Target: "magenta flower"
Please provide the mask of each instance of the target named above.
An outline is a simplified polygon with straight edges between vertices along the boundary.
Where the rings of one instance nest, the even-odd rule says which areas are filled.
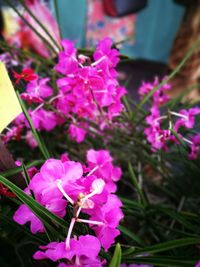
[[[82,177],[83,172],[81,164],[76,162],[72,161],[61,162],[60,160],[50,159],[48,159],[41,168],[40,172],[33,177],[30,183],[29,187],[32,191],[41,196],[42,201],[46,202],[56,198],[62,198],[63,194],[60,191],[57,185],[57,181],[61,181],[63,186],[67,186],[71,183]]]
[[[190,139],[191,144],[190,145],[190,151],[188,156],[190,160],[194,160],[195,159],[199,156],[200,150],[200,134],[196,134],[198,135],[194,136],[191,138]]]
[[[121,169],[118,167],[113,166],[112,161],[113,160],[109,152],[105,150],[101,150],[97,151],[90,149],[87,153],[87,161],[90,169],[92,169],[92,173],[98,176],[98,177],[102,177],[106,183],[106,187],[109,192],[114,192],[116,191],[116,187],[115,182],[119,180],[121,176]]]
[[[19,224],[22,225],[27,224],[25,223],[30,222],[30,228],[32,233],[34,234],[38,232],[44,232],[44,226],[43,224],[35,215],[26,205],[22,204],[15,213],[13,217],[13,220]]]
[[[156,106],[161,106],[169,101],[169,96],[165,94],[165,91],[171,90],[171,86],[169,84],[165,83],[165,84],[158,88],[153,94],[153,105]],[[156,77],[153,83],[147,83],[143,82],[141,86],[138,91],[138,92],[141,97],[142,98],[151,91],[157,86],[158,86],[160,82],[159,81],[157,77]]]
[[[69,131],[70,137],[78,143],[82,142],[84,140],[87,133],[88,132],[84,129],[85,128],[88,127],[86,125],[88,124],[84,123],[86,124],[82,123],[82,124],[79,123],[78,125],[70,124],[68,131]],[[80,127],[83,126],[84,128],[82,128]]]
[[[57,123],[57,117],[55,113],[51,111],[46,111],[45,109],[41,108],[40,109],[30,112],[30,115],[33,122],[34,126],[37,130],[43,130],[50,131],[56,127]]]
[[[106,203],[99,208],[95,209],[95,211],[90,218],[90,220],[99,221],[103,222],[103,225],[95,225],[93,228],[102,245],[107,252],[108,249],[114,242],[115,237],[119,235],[120,233],[118,229],[115,228],[119,225],[119,221],[123,218],[123,214],[120,208],[122,205],[121,201],[114,195],[109,195]]]
[[[200,108],[196,107],[185,110],[180,110],[178,113],[174,112],[171,113],[180,118],[176,121],[174,128],[177,132],[178,131],[180,127],[184,127],[190,129],[192,129],[194,127],[195,121],[195,116],[199,114],[200,114]]]
[[[67,155],[62,155],[61,160],[51,159],[47,160],[36,174],[34,169],[29,186],[25,191],[28,195],[32,191],[36,200],[47,209],[58,216],[63,218],[66,214],[66,208],[68,201],[73,209],[71,220],[65,242],[58,243],[53,242],[44,247],[40,247],[42,251],[35,252],[34,259],[43,259],[48,258],[54,261],[62,259],[68,260],[68,263],[62,266],[94,266],[102,266],[103,263],[99,260],[98,255],[101,245],[107,251],[114,242],[116,237],[121,233],[117,228],[121,219],[123,218],[123,214],[121,210],[122,204],[118,197],[112,192],[116,190],[111,190],[111,183],[114,187],[116,181],[118,181],[121,175],[121,171],[119,167],[115,167],[112,163],[113,159],[108,151],[104,150],[97,151],[93,150],[89,150],[87,154],[88,166],[82,166],[79,162],[70,161]],[[44,226],[31,210],[23,204],[19,208],[16,212],[13,219],[20,224],[30,223],[32,233],[44,232]],[[87,224],[95,233],[96,237],[88,235],[77,238],[72,238],[74,225],[78,223],[82,223]],[[87,214],[87,217],[82,217],[82,213]]]
[[[111,48],[112,44],[112,40],[109,38],[105,38],[104,40],[100,41],[98,45],[94,54],[95,65],[100,69],[104,71],[101,73],[107,75],[111,77],[115,77],[117,74],[114,68],[115,68],[117,64],[119,61],[119,52],[115,49]]]
[[[55,93],[49,85],[50,81],[48,78],[39,78],[27,84],[26,92],[21,93],[21,98],[28,102],[29,108],[29,113],[35,127],[39,131],[43,130],[48,132],[53,130],[57,126],[66,124],[68,127],[67,132],[72,139],[79,143],[85,140],[87,135],[94,137],[96,133],[101,134],[105,130],[117,127],[117,123],[113,121],[124,109],[121,99],[127,93],[124,87],[119,86],[116,76],[116,72],[115,68],[119,60],[119,53],[116,49],[112,48],[112,42],[108,37],[99,43],[93,56],[94,62],[89,58],[82,55],[77,55],[77,51],[72,41],[62,40],[63,51],[60,51],[58,55],[58,62],[55,67],[56,71],[64,75],[56,80],[58,92]],[[13,126],[21,127],[25,133],[30,128],[28,123],[23,116],[23,120],[16,119]],[[36,147],[36,144],[29,134],[24,139],[32,148]],[[10,135],[4,138],[9,141],[14,135]],[[35,0],[29,5],[36,4],[38,0]],[[91,126],[92,124],[96,125],[98,128]],[[31,104],[34,104],[34,110]]]
[[[26,143],[33,149],[37,147],[38,145],[38,144],[33,135],[31,131],[27,131],[25,138],[26,139]]]
[[[57,65],[55,67],[56,71],[62,74],[66,75],[71,73],[75,73],[78,69],[78,61],[76,58],[76,53],[77,51],[75,47],[74,48],[74,44],[72,41],[64,40],[63,39],[62,44],[64,51],[59,52],[59,61]]]
[[[52,96],[53,92],[53,89],[49,86],[46,84],[49,82],[49,78],[45,78],[38,80],[38,79],[28,83],[26,89],[26,93],[22,93],[21,96],[22,99],[26,100],[29,104],[34,103],[40,103],[44,102],[44,99],[49,97]]]
[[[98,255],[100,251],[100,244],[99,240],[95,237],[90,235],[85,235],[87,236],[80,236],[78,240],[74,239],[71,239],[69,248],[66,247],[64,242],[59,243],[55,242],[50,243],[46,246],[41,246],[40,249],[44,251],[38,251],[35,253],[33,257],[38,260],[41,259],[50,259],[53,261],[57,261],[61,259],[65,259],[69,261],[71,263],[69,264],[63,264],[59,266],[77,266],[75,267],[81,266],[102,266],[100,260],[98,259]]]

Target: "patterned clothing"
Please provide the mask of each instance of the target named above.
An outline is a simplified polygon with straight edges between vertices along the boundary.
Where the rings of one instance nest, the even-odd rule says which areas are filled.
[[[135,15],[129,15],[119,18],[115,18],[107,16],[105,14],[102,1],[100,0],[87,0],[88,6],[87,12],[86,33],[86,47],[95,47],[98,41],[108,36],[112,39],[114,43],[120,42],[126,40],[126,43],[130,44],[134,44]]]

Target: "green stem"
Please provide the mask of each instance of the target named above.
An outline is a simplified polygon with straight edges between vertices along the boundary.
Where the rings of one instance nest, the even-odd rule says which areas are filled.
[[[140,195],[141,205],[142,203],[145,207],[147,204],[147,200],[138,182],[132,166],[130,162],[129,161],[128,167],[131,178],[132,181],[134,186],[135,186],[136,192],[137,190],[139,197]]]

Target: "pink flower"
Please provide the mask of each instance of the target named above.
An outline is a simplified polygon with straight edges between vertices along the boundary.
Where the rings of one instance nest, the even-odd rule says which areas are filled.
[[[60,243],[54,242],[51,243],[46,246],[41,246],[40,249],[44,251],[38,251],[33,255],[34,259],[45,259],[49,258],[53,261],[57,261],[61,259],[66,259],[70,261],[70,264],[66,265],[59,265],[62,266],[77,266],[75,267],[82,266],[95,266],[100,267],[102,266],[100,261],[98,258],[98,254],[100,251],[100,244],[99,240],[95,237],[90,235],[85,235],[87,236],[79,236],[79,240],[73,239],[71,239],[69,248],[66,248],[64,241]]]
[[[38,232],[44,232],[45,229],[43,223],[37,217],[26,205],[22,204],[15,213],[13,217],[13,220],[22,225],[27,224],[25,223],[30,222],[30,228],[32,233],[34,234]],[[66,209],[67,201],[60,198],[52,198],[47,201],[43,199],[42,199],[41,195],[37,194],[37,192],[34,192],[34,195],[37,201],[47,209],[53,213],[60,217],[64,217],[66,213]],[[25,191],[30,196],[30,192],[29,188],[26,188]]]
[[[33,135],[31,131],[27,131],[25,138],[26,139],[26,143],[33,149],[37,147],[38,145],[38,144]]]
[[[56,127],[57,123],[57,117],[54,112],[50,111],[46,111],[45,109],[41,108],[37,110],[30,113],[31,118],[33,122],[34,126],[37,130],[43,130],[50,131]]]
[[[191,144],[190,146],[189,159],[192,160],[196,159],[199,155],[200,151],[200,134],[196,134],[198,135],[192,137],[191,139],[190,137]]]
[[[94,214],[90,217],[90,220],[100,221],[104,223],[103,225],[95,225],[93,228],[102,245],[107,252],[108,249],[114,242],[115,237],[119,235],[120,233],[118,229],[115,228],[119,225],[119,221],[123,218],[123,214],[120,208],[122,205],[121,201],[114,195],[109,195],[107,200],[106,203],[99,208],[95,209],[95,210]]]
[[[107,150],[102,150],[96,151],[92,149],[89,149],[87,153],[87,161],[90,169],[94,170],[91,172],[99,177],[102,177],[106,183],[106,187],[109,192],[115,192],[116,190],[116,186],[114,182],[118,181],[120,179],[121,175],[121,169],[118,167],[113,166],[112,161],[113,160],[110,154]]]
[[[171,90],[171,86],[168,84],[166,83],[158,89],[153,93],[153,105],[156,106],[160,106],[168,102],[170,98],[165,93],[165,91]],[[160,82],[159,81],[157,77],[156,77],[153,83],[146,82],[148,83],[145,83],[144,81],[138,91],[139,95],[142,97],[147,94],[151,91],[157,86],[158,86]]]
[[[22,204],[15,213],[13,217],[13,220],[19,224],[22,225],[27,224],[25,223],[30,222],[30,228],[32,233],[34,234],[38,232],[44,232],[44,226],[43,224],[35,215],[26,205]]]
[[[74,48],[74,44],[72,41],[64,40],[63,39],[62,44],[64,51],[59,52],[59,59],[58,63],[55,67],[56,71],[62,74],[66,75],[71,73],[75,73],[78,69],[78,61],[76,58],[76,53],[77,51],[75,47]]]
[[[84,123],[86,124],[82,123],[81,125],[80,123],[78,125],[70,124],[68,131],[69,131],[70,137],[78,143],[81,143],[85,138],[86,133],[87,135],[87,131],[84,129],[86,125],[88,124]],[[81,128],[82,124],[83,126],[84,128]],[[80,127],[77,126],[79,126],[80,124]]]
[[[173,113],[180,117],[176,122],[174,126],[174,128],[177,132],[178,131],[180,127],[184,127],[190,129],[192,129],[194,127],[195,121],[195,116],[199,114],[200,114],[200,108],[196,107],[186,110],[184,109],[179,111],[178,113]]]
[[[97,68],[102,69],[105,74],[112,77],[116,77],[117,74],[115,70],[114,69],[119,61],[119,52],[115,49],[111,48],[112,44],[112,40],[110,38],[106,38],[99,42],[99,43],[94,54],[94,59],[96,63],[97,67]]]
[[[61,259],[65,259],[69,260],[68,266],[94,266],[103,266],[98,257],[101,244],[107,251],[113,243],[115,239],[120,233],[117,228],[121,219],[123,218],[123,214],[121,210],[122,204],[118,197],[112,193],[116,190],[115,182],[121,177],[121,169],[112,165],[112,158],[108,151],[104,150],[97,151],[91,150],[87,153],[88,166],[82,166],[79,162],[70,161],[68,157],[62,155],[62,160],[50,159],[45,162],[39,171],[31,177],[30,183],[25,191],[28,195],[32,191],[36,200],[47,209],[58,216],[63,218],[66,213],[66,206],[69,201],[73,210],[71,219],[68,231],[66,241],[60,243],[54,242],[40,248],[45,251],[38,251],[34,256],[35,259],[43,259],[48,258],[54,261]],[[14,215],[14,220],[20,224],[24,224],[30,222],[32,232],[35,233],[44,231],[44,227],[42,223],[28,207],[21,205]],[[88,224],[94,231],[97,237],[91,236],[79,236],[79,239],[72,238],[74,225],[78,223]],[[82,213],[87,214],[87,217],[82,217]],[[113,191],[112,186],[115,186]]]
[[[44,203],[56,198],[62,198],[63,194],[60,191],[57,185],[58,180],[62,182],[62,185],[67,187],[71,183],[82,177],[83,172],[81,164],[77,162],[71,161],[61,162],[60,160],[50,159],[48,159],[41,168],[39,173],[36,174],[32,179],[30,183],[29,187],[35,194],[40,195],[41,199]]]
[[[21,94],[21,98],[27,101],[28,101],[29,104],[34,103],[41,103],[45,100],[44,99],[49,97],[52,96],[53,92],[53,90],[49,85],[48,87],[47,83],[49,80],[49,78],[44,78],[42,79],[38,79],[31,82],[27,84],[26,91],[26,93],[23,93]]]

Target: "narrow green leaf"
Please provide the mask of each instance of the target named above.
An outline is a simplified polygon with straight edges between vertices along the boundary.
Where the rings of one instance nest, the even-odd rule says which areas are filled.
[[[189,259],[184,257],[180,258],[174,257],[163,257],[159,255],[160,256],[149,256],[141,257],[143,256],[137,257],[133,257],[129,259],[123,258],[122,259],[124,262],[129,263],[144,264],[151,265],[155,267],[190,267],[194,266],[198,259]]]
[[[129,247],[129,248],[123,251],[122,254],[122,258],[133,253],[135,251],[135,247]]]
[[[141,246],[144,246],[144,243],[139,236],[138,236],[125,227],[121,225],[118,227],[119,229],[122,233],[130,238],[135,242]]]
[[[36,216],[40,217],[44,221],[46,225],[50,225],[51,222],[55,223],[54,224],[54,229],[55,227],[55,225],[62,227],[66,232],[69,224],[62,219],[58,217],[54,214],[41,205],[31,197],[24,193],[24,191],[19,188],[11,182],[2,176],[0,174],[0,182],[10,189],[13,193],[15,193],[18,198],[34,212]]]
[[[147,203],[147,201],[143,192],[139,185],[135,174],[132,166],[130,162],[128,164],[128,168],[132,182],[135,187],[136,190],[140,198],[141,202],[141,205],[142,203],[145,207]]]
[[[119,267],[121,262],[121,247],[119,243],[116,245],[116,246],[111,262],[110,261],[109,267]]]
[[[0,173],[3,177],[7,177],[12,176],[19,173],[23,171],[23,168],[21,167],[17,167],[15,168],[14,168],[1,172]],[[43,161],[45,160],[38,160],[34,161],[30,163],[26,164],[26,166],[27,168],[40,165],[45,162]]]
[[[19,92],[17,91],[16,93],[21,106],[24,114],[30,126],[32,133],[36,140],[40,149],[40,150],[44,157],[46,159],[50,158],[50,155],[46,146],[44,143],[44,141],[40,138],[38,133],[35,128],[29,115],[24,103],[21,98]]]
[[[27,171],[26,167],[24,163],[22,163],[22,167],[25,181],[26,181],[26,185],[28,186],[30,182],[30,178]]]
[[[136,249],[134,253],[133,251],[133,254],[150,253],[156,253],[170,250],[181,247],[191,245],[198,244],[200,241],[200,237],[196,237],[192,238],[188,237],[190,238],[183,238],[170,241],[165,242],[155,245],[143,248],[144,249]]]
[[[143,205],[142,205],[136,201],[122,197],[120,197],[120,198],[124,205],[125,205],[139,209],[143,209],[144,208]]]

